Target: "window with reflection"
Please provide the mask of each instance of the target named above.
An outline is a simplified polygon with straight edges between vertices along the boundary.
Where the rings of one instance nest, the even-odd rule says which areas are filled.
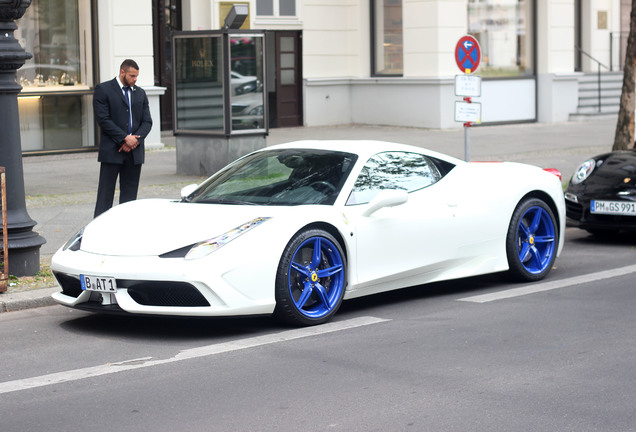
[[[265,119],[263,77],[264,66],[263,61],[263,36],[230,35],[230,66],[232,127],[232,131],[243,131],[265,128]]]
[[[478,40],[481,48],[482,58],[479,68],[479,75],[502,77],[526,76],[534,74],[534,26],[533,22],[534,8],[533,3],[528,0],[468,0],[468,32]]]
[[[224,105],[223,86],[222,37],[218,36],[186,37],[175,38],[175,68],[174,72],[176,85],[175,98],[175,125],[177,130],[206,131],[224,132],[224,120],[223,109]]]
[[[372,43],[373,75],[403,75],[403,31],[402,8],[402,0],[371,0],[372,30]]]
[[[18,81],[24,87],[33,87],[70,86],[84,82],[81,53],[80,40],[79,9],[78,1],[54,0],[34,0],[23,17],[18,23],[21,42],[26,51],[33,54],[33,58],[27,61],[17,72]]]
[[[384,152],[374,156],[367,161],[356,181],[346,205],[365,204],[371,201],[381,190],[390,189],[404,190],[410,193],[434,184],[444,176],[433,159],[417,153],[403,152]]]

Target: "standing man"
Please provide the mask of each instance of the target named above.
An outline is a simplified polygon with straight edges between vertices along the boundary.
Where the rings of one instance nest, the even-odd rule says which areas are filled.
[[[111,80],[97,85],[94,92],[93,102],[94,114],[101,131],[100,136],[98,160],[101,164],[94,218],[112,207],[114,198],[117,177],[119,176],[120,192],[119,204],[137,199],[141,168],[145,157],[144,140],[151,129],[152,123],[147,95],[136,83],[139,73],[139,67],[134,60],[127,59],[122,62],[119,75]]]

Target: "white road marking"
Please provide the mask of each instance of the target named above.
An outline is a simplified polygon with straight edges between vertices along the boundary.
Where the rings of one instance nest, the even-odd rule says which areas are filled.
[[[343,321],[329,323],[318,326],[295,329],[281,332],[223,343],[204,346],[185,350],[173,357],[166,359],[154,360],[150,357],[146,357],[62,372],[0,383],[0,394],[30,389],[73,381],[131,370],[156,366],[191,359],[215,355],[223,353],[289,341],[302,338],[320,335],[389,321],[391,320],[372,317],[361,317]]]
[[[622,276],[636,272],[636,265],[625,266],[625,267],[578,276],[560,280],[533,284],[521,287],[493,293],[462,298],[457,301],[462,301],[478,303],[483,303],[522,296],[566,287],[581,284]]]

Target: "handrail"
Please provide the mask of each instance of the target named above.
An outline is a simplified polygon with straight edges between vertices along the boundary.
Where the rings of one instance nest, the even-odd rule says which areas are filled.
[[[628,36],[629,31],[616,31],[609,33],[610,41],[609,51],[610,59],[610,71],[614,71],[614,41],[617,35],[618,37],[618,66],[619,70],[623,70],[623,54],[624,48],[627,49],[623,45],[623,35]]]
[[[580,47],[576,45],[574,46],[576,50],[585,55],[592,60],[601,66],[609,70],[609,67],[605,65],[595,58],[585,51],[580,48]]]
[[[575,45],[575,49],[581,53],[585,55],[593,61],[597,63],[598,67],[597,79],[598,91],[598,112],[601,113],[601,66],[609,70],[609,68],[591,55],[580,48],[579,46]]]

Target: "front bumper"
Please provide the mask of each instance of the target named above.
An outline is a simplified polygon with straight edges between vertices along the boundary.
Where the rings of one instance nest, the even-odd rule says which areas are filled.
[[[273,282],[270,289],[261,281],[262,291],[254,291],[250,280],[245,278],[241,269],[235,266],[229,267],[220,262],[213,266],[205,260],[188,261],[181,259],[151,257],[123,257],[103,256],[84,252],[66,250],[57,252],[52,261],[51,268],[62,291],[51,295],[55,301],[66,306],[79,309],[108,312],[124,312],[134,314],[190,316],[232,316],[272,314],[275,304]],[[81,290],[80,274],[115,277],[118,289],[114,294]],[[214,268],[225,270],[214,272]]]
[[[623,215],[595,214],[590,212],[590,200],[577,197],[576,201],[566,196],[566,213],[568,225],[578,227],[582,229],[591,230],[624,231],[636,231],[636,217]],[[612,197],[611,201],[618,201],[620,200]]]

